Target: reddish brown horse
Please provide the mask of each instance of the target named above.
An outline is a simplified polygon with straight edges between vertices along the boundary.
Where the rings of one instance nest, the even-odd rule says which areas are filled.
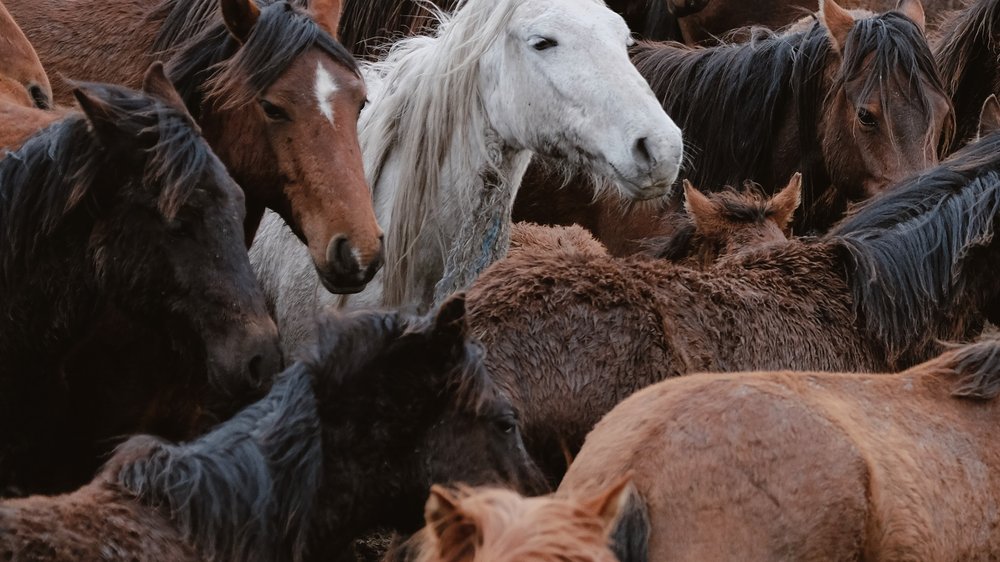
[[[993,340],[959,348],[896,375],[869,375],[787,371],[733,374],[704,374],[666,381],[635,394],[616,407],[591,432],[560,487],[560,493],[575,496],[598,490],[631,472],[648,509],[647,535],[650,560],[690,561],[795,560],[996,560],[1000,555],[1000,513],[994,508],[1000,501],[1000,450],[996,446],[996,429],[1000,420],[1000,342]]]
[[[619,562],[611,545],[619,512],[632,508],[634,490],[626,480],[620,479],[598,493],[581,499],[577,497],[547,497],[525,498],[510,490],[460,487],[454,491],[438,486],[433,486],[425,510],[426,528],[400,548],[386,556],[385,561],[412,562],[611,562]]]
[[[361,160],[356,128],[358,113],[366,98],[365,86],[352,56],[334,39],[340,8],[338,0],[316,0],[310,12],[283,0],[263,2],[260,9],[253,0],[162,0],[145,4],[126,1],[82,0],[67,4],[60,0],[8,0],[8,6],[37,50],[48,71],[75,79],[94,80],[137,86],[146,67],[157,57],[167,61],[168,72],[210,143],[247,195],[246,241],[251,242],[265,207],[276,210],[308,246],[314,264],[328,289],[337,292],[356,292],[373,276],[381,262],[381,231],[376,223]],[[57,101],[68,102],[69,86],[58,82],[55,86]]]
[[[489,367],[520,407],[528,448],[557,481],[563,465],[562,447],[575,450],[594,423],[620,400],[653,382],[692,372],[793,368],[814,370],[883,371],[908,367],[938,353],[940,340],[962,341],[979,333],[983,318],[1000,319],[1000,294],[991,273],[1000,261],[1000,244],[994,236],[1000,214],[1000,134],[995,133],[962,150],[939,167],[915,177],[876,198],[844,222],[828,238],[767,246],[701,271],[641,258],[619,259],[578,254],[521,255],[496,263],[479,278],[469,293],[472,327],[489,347]]]
[[[903,0],[898,11],[858,19],[830,0],[824,1],[819,20],[802,30],[773,35],[765,34],[749,42],[694,49],[671,43],[644,43],[633,49],[632,60],[654,88],[666,111],[684,130],[688,167],[683,173],[698,186],[739,185],[750,179],[772,190],[797,171],[803,172],[803,208],[795,223],[796,232],[824,231],[845,213],[848,203],[864,199],[936,161],[939,140],[951,138],[951,106],[922,32],[924,16],[919,0]],[[514,211],[514,218],[546,224],[590,223],[595,215],[613,229],[614,238],[628,242],[645,238],[661,216],[677,209],[677,202],[663,210],[643,210],[636,215],[620,211],[615,202],[599,202],[595,208],[565,211],[560,202],[568,198],[581,200],[591,187],[574,180],[560,194],[559,183],[541,175],[541,180],[530,183],[527,175]],[[614,253],[622,245],[605,239],[603,229],[594,232]]]
[[[529,494],[541,492],[537,470],[523,449],[515,412],[483,367],[481,346],[467,338],[462,298],[448,300],[434,318],[416,318],[391,312],[325,318],[314,354],[280,374],[268,395],[202,437],[187,443],[171,443],[148,436],[135,437],[123,445],[92,483],[71,494],[53,497],[40,496],[0,503],[0,559],[43,561],[98,560],[189,561],[214,560],[262,562],[348,559],[350,539],[374,527],[414,533],[422,524],[422,509],[432,483],[510,486]]]
[[[33,47],[11,16],[4,5],[0,2],[0,67],[0,100],[11,102],[26,107],[49,109],[53,104],[53,96],[48,77]]]

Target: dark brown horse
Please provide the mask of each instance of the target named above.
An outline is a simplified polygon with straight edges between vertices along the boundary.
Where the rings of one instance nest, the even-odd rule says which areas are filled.
[[[34,45],[48,72],[76,79],[101,81],[137,86],[146,67],[155,59],[167,60],[168,73],[209,142],[244,191],[247,199],[246,242],[251,242],[265,207],[277,211],[309,248],[312,261],[329,291],[350,293],[361,289],[381,264],[381,231],[376,223],[361,160],[356,128],[358,113],[366,98],[365,86],[353,57],[334,39],[340,8],[338,0],[314,0],[311,13],[284,0],[257,2],[250,0],[163,0],[139,4],[128,0],[81,0],[69,4],[60,0],[8,0],[8,7]],[[55,83],[57,101],[69,101],[67,84]]]
[[[631,396],[606,416],[589,435],[558,493],[576,497],[595,492],[631,472],[649,516],[622,516],[639,523],[648,542],[649,560],[677,561],[884,560],[986,561],[1000,558],[1000,515],[995,508],[1000,499],[1000,451],[996,446],[996,429],[1000,419],[1000,342],[993,340],[958,348],[901,373],[872,375],[789,371],[731,374],[703,374],[662,382]]]
[[[802,210],[795,223],[795,232],[824,231],[844,214],[849,203],[864,199],[936,161],[939,140],[951,138],[952,110],[922,31],[924,15],[919,0],[903,0],[898,11],[858,19],[830,0],[824,1],[817,21],[803,30],[773,35],[765,32],[748,42],[695,49],[672,43],[643,43],[633,49],[632,59],[684,133],[688,164],[683,174],[699,187],[737,185],[749,179],[773,190],[798,170],[803,173]],[[588,219],[562,211],[556,201],[568,197],[583,200],[590,187],[573,179],[562,196],[557,190],[559,183],[545,179],[529,185],[530,172],[520,190],[513,218],[547,224],[583,223]],[[616,202],[598,202],[596,214],[605,217],[604,224],[617,225],[616,239],[633,240],[643,239],[658,217],[677,210],[677,202],[663,210],[641,209],[638,217],[618,210]],[[618,244],[610,244],[599,230],[594,234],[614,252]]]
[[[463,299],[453,298],[431,320],[378,312],[324,319],[315,353],[278,376],[268,395],[203,437],[188,443],[174,444],[143,435],[126,442],[92,483],[67,496],[29,498],[0,504],[0,559],[47,561],[92,560],[223,560],[260,561],[348,559],[350,540],[375,525],[411,533],[423,524],[423,507],[432,483],[508,484],[525,492],[541,492],[537,471],[523,448],[515,412],[483,368],[481,347],[466,337]]]
[[[463,486],[454,491],[438,486],[433,487],[425,509],[426,527],[400,548],[386,556],[385,562],[554,562],[619,562],[611,545],[619,513],[630,508],[635,492],[626,479],[621,479],[597,493],[582,497],[547,497],[525,498],[513,491],[502,489],[474,489]]]
[[[71,116],[31,138],[22,148],[0,161],[0,295],[0,493],[64,490],[88,479],[99,462],[95,450],[107,450],[118,433],[94,433],[94,419],[110,416],[129,419],[129,413],[116,411],[107,395],[125,394],[136,400],[127,406],[141,410],[120,429],[134,429],[160,415],[183,425],[212,407],[214,400],[229,401],[260,392],[280,365],[276,329],[267,312],[242,243],[243,195],[204,141],[158,65],[147,76],[146,94],[112,86],[86,85],[75,91],[84,114]],[[147,372],[134,377],[106,368],[116,360],[94,343],[103,327],[120,322],[157,331],[163,339],[144,343],[143,349],[164,349],[168,364],[185,366],[164,379]],[[77,358],[85,354],[104,358],[96,380],[77,371]],[[166,400],[161,413],[143,410],[158,400]]]
[[[956,117],[956,133],[951,141],[943,147],[949,154],[976,136],[982,106],[990,95],[1000,95],[1000,11],[1000,5],[994,0],[973,0],[965,9],[955,12],[944,20],[934,44],[935,56],[945,85],[954,105]]]
[[[618,259],[580,254],[521,255],[497,263],[484,273],[469,292],[471,325],[490,350],[487,363],[502,387],[508,390],[521,411],[528,449],[557,482],[563,463],[562,449],[576,450],[593,424],[614,405],[637,390],[663,379],[693,372],[796,368],[800,370],[883,371],[903,369],[938,353],[940,341],[966,341],[981,330],[983,319],[1000,319],[1000,293],[991,273],[1000,261],[1000,244],[994,236],[1000,214],[1000,134],[993,134],[959,152],[937,168],[923,173],[874,198],[822,240],[795,240],[759,249],[700,272],[645,258]]]

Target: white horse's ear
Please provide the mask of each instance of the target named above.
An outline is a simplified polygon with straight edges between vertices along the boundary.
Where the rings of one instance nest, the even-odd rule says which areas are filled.
[[[819,5],[819,19],[827,30],[832,45],[835,51],[842,52],[850,31],[853,27],[855,22],[854,18],[850,12],[839,5],[833,0],[820,0]]]
[[[977,133],[977,140],[989,134],[1000,130],[1000,101],[995,94],[991,94],[985,101],[981,109],[979,123]]]

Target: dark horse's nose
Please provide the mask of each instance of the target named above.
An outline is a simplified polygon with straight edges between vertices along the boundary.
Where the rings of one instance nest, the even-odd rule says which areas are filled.
[[[374,255],[366,257],[353,246],[347,236],[337,235],[331,241],[327,250],[327,264],[330,275],[321,277],[329,290],[340,293],[359,292],[371,279],[382,265],[383,257],[383,235],[379,236],[378,248]]]

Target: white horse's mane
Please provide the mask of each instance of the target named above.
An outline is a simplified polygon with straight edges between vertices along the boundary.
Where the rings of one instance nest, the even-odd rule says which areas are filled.
[[[481,170],[485,160],[490,172],[500,174],[500,155],[491,154],[485,134],[489,129],[479,85],[480,59],[506,31],[513,12],[527,0],[462,0],[451,15],[432,10],[439,23],[432,35],[402,39],[391,46],[382,60],[367,65],[364,72],[370,81],[374,77],[378,111],[365,112],[360,123],[361,139],[369,182],[375,189],[391,152],[401,171],[390,221],[385,227],[388,234],[385,252],[388,275],[384,276],[383,305],[396,306],[408,300],[407,288],[419,286],[422,273],[410,263],[410,252],[418,244],[434,244],[444,252],[448,241],[420,239],[438,205],[445,205],[458,212],[472,208],[478,195],[472,185],[454,190],[447,201],[440,201],[441,177],[446,158],[451,159],[452,169]],[[457,216],[445,211],[443,216]]]

